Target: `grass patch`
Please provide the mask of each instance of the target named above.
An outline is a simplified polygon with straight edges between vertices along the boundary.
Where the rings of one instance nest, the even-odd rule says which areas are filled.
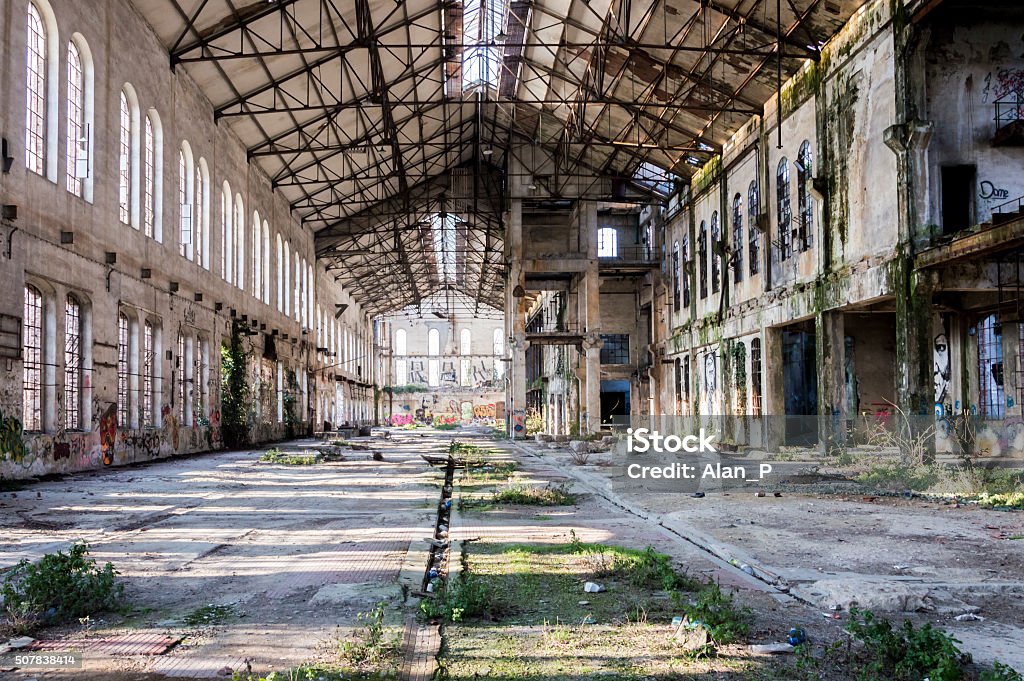
[[[554,681],[596,678],[623,679],[668,678],[674,674],[693,675],[695,664],[708,665],[710,661],[695,662],[672,636],[672,618],[681,615],[704,622],[716,647],[737,641],[746,633],[748,613],[739,607],[717,585],[700,580],[676,569],[668,557],[649,548],[641,550],[581,542],[574,538],[570,543],[557,545],[473,543],[461,574],[467,596],[459,600],[475,606],[448,620],[443,668],[449,679],[504,678],[534,678]],[[583,593],[584,581],[596,581],[608,589],[601,593]]]
[[[45,624],[58,624],[117,607],[123,599],[124,587],[116,578],[117,572],[109,562],[100,567],[89,555],[88,544],[79,541],[67,551],[44,555],[36,564],[24,559],[8,571],[0,590],[7,616],[6,629],[18,634],[29,633]]]
[[[994,508],[1004,508],[1016,510],[1024,510],[1024,491],[1015,491],[1017,492],[991,494],[983,493],[977,498],[977,502],[982,506]]]
[[[300,454],[284,452],[278,448],[273,448],[264,453],[259,460],[262,462],[283,465],[302,466],[315,465],[321,462],[322,456],[318,450],[316,454]]]
[[[578,496],[569,492],[566,484],[538,486],[533,486],[521,484],[510,484],[487,496],[468,497],[460,494],[458,506],[460,510],[476,509],[481,510],[489,509],[499,505],[511,505],[542,506],[546,507],[575,505]]]
[[[365,671],[355,670],[328,664],[311,664],[299,666],[285,671],[276,671],[263,675],[236,672],[232,676],[232,681],[382,681],[396,678],[396,674],[388,670],[375,670]]]
[[[220,605],[210,604],[196,609],[191,612],[182,620],[186,625],[194,627],[215,625],[224,623],[235,614],[232,606],[228,605]]]

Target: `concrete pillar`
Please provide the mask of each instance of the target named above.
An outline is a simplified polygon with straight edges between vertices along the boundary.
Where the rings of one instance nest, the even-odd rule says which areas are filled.
[[[764,443],[767,451],[776,451],[784,443],[785,433],[785,403],[783,362],[782,329],[769,327],[764,330],[762,369],[763,373],[763,387]]]
[[[512,338],[510,345],[511,361],[507,394],[508,410],[512,437],[525,437],[526,371],[525,298],[523,294],[523,282],[522,204],[520,199],[512,199],[506,231],[506,242],[508,250],[509,277],[506,287],[506,327]]]
[[[586,376],[585,393],[586,427],[588,432],[596,432],[600,430],[600,418],[601,414],[600,399],[601,375],[600,351],[602,344],[600,337],[601,320],[600,299],[600,280],[597,256],[597,205],[593,202],[586,202],[580,206],[578,215],[581,250],[585,250],[587,262],[586,268],[580,281],[580,297],[582,305],[582,313]]]
[[[822,311],[816,317],[816,361],[819,386],[818,397],[818,422],[819,442],[827,454],[836,446],[841,446],[845,441],[847,419],[849,418],[845,387],[845,331],[844,314],[839,311]]]

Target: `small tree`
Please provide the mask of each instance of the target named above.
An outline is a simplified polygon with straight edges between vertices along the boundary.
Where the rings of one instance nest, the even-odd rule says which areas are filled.
[[[222,380],[221,399],[221,417],[223,442],[226,448],[235,448],[245,445],[249,438],[247,423],[251,390],[246,379],[246,355],[242,347],[238,324],[233,322],[228,345],[221,347],[221,376]]]

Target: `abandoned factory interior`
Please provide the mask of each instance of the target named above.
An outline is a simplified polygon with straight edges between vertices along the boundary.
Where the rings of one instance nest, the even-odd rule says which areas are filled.
[[[233,681],[670,681],[1024,681],[1024,123],[1024,2],[1006,0],[2,0],[0,25],[0,680],[156,681],[223,678]]]

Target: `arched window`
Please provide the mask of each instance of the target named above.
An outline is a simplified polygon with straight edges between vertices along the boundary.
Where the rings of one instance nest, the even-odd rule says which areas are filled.
[[[405,329],[398,329],[395,333],[395,355],[400,356],[405,356],[407,353],[407,333]]]
[[[24,303],[22,327],[23,391],[23,428],[28,431],[42,431],[43,423],[44,321],[44,305],[42,293],[35,286],[27,285],[24,290]]]
[[[269,222],[264,219],[263,226],[263,261],[262,265],[263,269],[262,277],[263,285],[263,294],[262,299],[265,304],[271,305],[271,286],[270,282],[271,272],[271,252],[270,229]]]
[[[143,225],[145,235],[150,238],[157,238],[156,224],[158,217],[158,207],[157,203],[158,191],[157,175],[159,162],[158,149],[158,138],[154,115],[151,111],[145,118],[144,126],[143,177]]]
[[[311,264],[306,264],[306,285],[305,289],[306,293],[306,300],[307,318],[306,325],[308,326],[312,317],[313,309],[315,302],[314,276],[313,267]]]
[[[707,297],[707,230],[705,221],[701,221],[697,239],[698,257],[698,277],[699,293],[701,300]]]
[[[460,355],[466,356],[471,354],[471,331],[467,328],[463,328],[460,333]]]
[[[402,359],[396,359],[395,369],[396,373],[395,382],[396,385],[406,385],[408,382],[408,369],[407,360],[403,359],[407,353],[407,334],[405,329],[399,329],[395,331],[394,340],[394,355]]]
[[[284,272],[283,268],[284,264],[283,247],[281,236],[278,232],[276,237],[277,291],[277,308],[279,312],[284,312],[284,283],[283,276]]]
[[[291,277],[291,266],[290,243],[285,240],[284,245],[283,268],[284,266],[284,283],[283,285],[284,301],[283,311],[286,316],[290,316],[290,306],[292,297],[291,288],[292,284]]]
[[[680,260],[681,256],[680,245],[679,240],[675,240],[673,247],[672,259],[673,279],[673,301],[674,309],[678,312],[681,308],[681,293],[682,289],[681,274],[681,264]]]
[[[813,156],[809,141],[805,140],[800,147],[796,163],[797,168],[799,225],[795,247],[801,251],[808,250],[812,246],[813,236],[814,202],[808,190],[808,185],[812,176]]]
[[[293,316],[296,322],[301,320],[301,284],[303,277],[303,271],[301,267],[299,254],[295,251],[293,260],[294,270],[294,285]]]
[[[236,239],[235,262],[235,285],[240,289],[244,290],[245,265],[246,260],[245,239],[245,211],[241,194],[236,193],[234,201],[234,234]]]
[[[45,24],[40,9],[35,2],[29,2],[27,11],[26,134],[25,140],[26,168],[40,175],[47,175],[47,155],[50,130],[49,112],[50,96],[50,44],[53,37]]]
[[[262,298],[262,286],[263,260],[262,247],[263,243],[262,232],[262,223],[258,211],[254,211],[253,216],[252,237],[253,235],[253,294],[258,300]]]
[[[88,141],[86,137],[86,105],[85,68],[80,50],[74,41],[69,41],[67,53],[67,81],[66,124],[67,128],[66,149],[66,186],[68,191],[79,197],[83,197],[85,180],[88,175]]]
[[[711,285],[713,294],[719,292],[721,281],[721,262],[720,245],[721,237],[718,211],[712,213],[711,222],[710,238],[711,242]]]
[[[743,232],[743,215],[742,196],[738,193],[734,196],[732,209],[733,209],[732,219],[733,221],[732,256],[732,265],[734,277],[734,283],[738,283],[742,281],[743,277],[743,253],[746,245],[744,241]]]
[[[223,279],[231,284],[234,280],[234,246],[233,223],[232,193],[230,185],[225,180],[221,192],[221,266]]]
[[[193,239],[196,263],[205,269],[209,269],[209,206],[209,175],[205,159],[200,158],[195,170],[194,191],[194,208],[193,212],[194,220]]]
[[[117,422],[122,428],[130,427],[130,392],[129,387],[130,365],[130,329],[128,317],[123,313],[119,313],[118,318],[117,372]]]
[[[136,120],[133,94],[127,85],[120,91],[119,126],[119,164],[118,189],[119,215],[122,223],[136,225],[133,213],[136,171],[134,160],[135,156],[134,144],[136,125]]]
[[[791,253],[791,237],[792,223],[790,189],[790,180],[788,160],[784,158],[780,161],[777,170],[777,207],[779,250],[780,260],[787,260]]]
[[[617,247],[617,230],[614,228],[606,227],[598,230],[598,258],[614,258],[618,256]]]
[[[759,195],[757,181],[752,181],[748,188],[748,207],[747,207],[749,219],[748,240],[748,271],[751,276],[758,274],[759,270],[760,254],[759,241],[760,235],[760,231],[757,225],[759,212]]]
[[[64,392],[64,404],[65,428],[69,430],[82,430],[82,350],[82,330],[83,318],[81,305],[74,296],[68,295],[66,299],[65,312]]]
[[[428,354],[432,356],[440,354],[439,333],[438,329],[430,329],[428,333]]]
[[[190,259],[194,259],[195,247],[195,241],[193,233],[193,226],[195,214],[195,175],[193,169],[193,159],[190,147],[187,142],[183,142],[179,150],[178,173],[179,233],[179,254]]]
[[[691,260],[692,256],[691,252],[689,235],[688,233],[683,236],[681,251],[681,262],[679,275],[682,280],[682,307],[689,308],[691,301]]]

